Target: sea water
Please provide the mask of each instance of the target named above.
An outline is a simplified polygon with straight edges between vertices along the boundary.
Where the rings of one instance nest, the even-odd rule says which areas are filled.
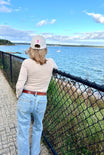
[[[53,58],[57,65],[59,70],[63,71],[67,73],[69,73],[75,76],[81,77],[85,79],[87,79],[93,82],[95,82],[99,84],[104,84],[104,48],[85,47],[76,47],[58,46],[48,46],[48,52],[46,57],[49,58]],[[16,45],[14,46],[0,46],[0,51],[9,52],[20,52],[20,54],[14,54],[18,56],[28,58],[28,55],[25,54],[25,49],[26,51],[29,47],[29,45]]]

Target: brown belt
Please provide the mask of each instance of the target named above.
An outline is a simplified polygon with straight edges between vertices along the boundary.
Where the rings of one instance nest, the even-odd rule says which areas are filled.
[[[24,93],[32,94],[37,95],[35,94],[40,95],[47,95],[47,93],[43,92],[37,92],[33,91],[23,90],[23,94]]]

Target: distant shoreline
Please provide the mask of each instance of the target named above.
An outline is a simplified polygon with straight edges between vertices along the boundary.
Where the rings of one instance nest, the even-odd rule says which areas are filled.
[[[100,46],[90,45],[68,45],[56,44],[48,44],[46,45],[53,46],[58,46],[71,47],[87,47],[100,48],[104,48],[104,46]]]
[[[3,45],[10,45],[8,46],[12,45],[16,45],[15,44],[8,40],[2,39],[0,39],[0,43],[1,47]]]
[[[47,44],[47,46],[52,46],[56,47],[54,46],[68,47],[86,47],[99,48],[104,48],[104,46],[88,45],[71,45],[65,44],[67,45],[61,44]],[[8,40],[2,39],[0,39],[0,46],[6,45],[4,46],[8,45],[6,46],[17,45],[30,45],[30,43],[14,42],[12,42]]]
[[[100,48],[104,48],[104,46],[100,46],[90,45],[70,45],[56,44],[47,44],[47,46],[57,46],[70,47],[87,47]],[[30,43],[13,43],[16,45],[30,45]]]

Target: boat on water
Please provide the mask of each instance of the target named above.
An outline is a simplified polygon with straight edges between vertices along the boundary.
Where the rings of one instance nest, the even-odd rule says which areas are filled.
[[[61,52],[61,50],[57,50],[56,52]]]

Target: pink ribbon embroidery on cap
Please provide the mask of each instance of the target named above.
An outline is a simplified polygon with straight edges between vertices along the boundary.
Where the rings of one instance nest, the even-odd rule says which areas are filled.
[[[39,40],[37,40],[37,43],[39,43]]]

